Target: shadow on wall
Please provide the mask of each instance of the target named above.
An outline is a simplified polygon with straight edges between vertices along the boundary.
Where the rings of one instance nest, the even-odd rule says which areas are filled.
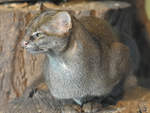
[[[149,22],[146,16],[146,13],[147,11],[147,15],[149,18],[150,12],[150,7],[147,6],[150,6],[150,1],[148,0],[146,0],[145,4],[146,8],[145,8],[144,6],[144,1],[136,0],[120,0],[121,1],[126,1],[132,4],[132,7],[130,8],[122,9],[118,11],[110,11],[107,16],[108,16],[107,18],[110,22],[112,26],[117,26],[117,27],[120,32],[124,32],[133,37],[136,41],[140,54],[141,60],[139,66],[139,68],[136,74],[138,78],[139,84],[145,87],[149,87],[150,85],[150,35],[148,34],[150,30],[150,26],[148,27],[147,28],[147,23],[150,25],[150,20]],[[118,0],[116,0],[116,1],[120,1]],[[145,9],[146,9],[146,11],[145,13]]]

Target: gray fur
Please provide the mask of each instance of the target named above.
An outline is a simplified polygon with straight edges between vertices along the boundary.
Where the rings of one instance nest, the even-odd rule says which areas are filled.
[[[45,78],[50,91],[55,98],[60,99],[73,99],[80,104],[82,104],[81,100],[85,97],[90,96],[104,96],[108,95],[117,84],[124,78],[129,75],[130,72],[133,71],[130,64],[132,63],[130,56],[129,48],[125,44],[121,43],[119,37],[114,32],[109,25],[106,25],[104,20],[91,18],[86,16],[87,20],[93,19],[93,22],[97,20],[96,24],[91,22],[87,23],[76,19],[70,15],[72,26],[70,29],[67,29],[67,34],[66,31],[63,35],[51,34],[53,27],[48,27],[55,21],[52,21],[55,16],[50,15],[49,20],[46,20],[46,22],[39,25],[35,25],[34,20],[30,26],[30,29],[32,26],[34,32],[43,30],[45,26],[49,28],[50,34],[45,34],[43,31],[42,34],[43,38],[36,41],[36,39],[32,41],[30,40],[26,41],[29,43],[25,47],[29,52],[34,53],[44,53],[47,57],[44,70],[45,74]],[[42,14],[36,19],[42,20],[46,14],[51,13],[47,11]],[[98,28],[102,28],[106,28],[106,31],[102,31]],[[98,26],[99,20],[103,26]],[[95,26],[95,28],[91,28],[94,30],[91,30],[90,26]],[[38,26],[38,28],[33,28],[34,26]],[[97,29],[99,33],[95,33]],[[35,22],[38,24],[37,20]],[[57,29],[54,30],[57,31]]]

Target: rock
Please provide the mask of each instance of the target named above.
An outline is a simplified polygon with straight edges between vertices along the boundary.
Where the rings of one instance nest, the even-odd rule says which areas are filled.
[[[114,106],[110,106],[106,108],[105,108],[99,112],[96,113],[150,113],[150,90],[148,89],[146,89],[138,86],[134,88],[132,88],[130,89],[125,92],[124,98],[117,103],[118,104]]]
[[[0,113],[60,113],[60,105],[58,105],[54,99],[53,99],[48,91],[47,92],[45,91],[40,91],[36,92],[32,98],[28,97],[30,98],[23,98],[25,97],[18,98],[14,100],[10,103],[0,108]],[[58,107],[55,107],[56,106]]]
[[[13,3],[9,4],[5,4],[4,6],[10,8],[23,8],[28,6],[28,4],[26,3],[19,4]]]
[[[131,89],[126,92],[124,98],[118,102],[116,106],[113,107],[117,109],[122,109],[121,113],[150,113],[150,90],[148,89],[146,89],[141,87],[138,87]]]
[[[81,111],[81,110],[80,106],[76,105],[64,105],[66,106],[62,106],[61,113],[80,113]]]
[[[4,107],[2,111],[0,107],[0,113],[21,113],[30,113],[28,112],[37,113],[41,113],[39,112],[46,113],[60,113],[61,104],[59,103],[54,99],[53,98],[49,92],[47,91],[38,90],[33,96],[34,97],[26,99],[22,97],[13,101]],[[117,103],[117,105],[111,106],[105,107],[107,108],[101,108],[101,110],[97,112],[91,112],[94,113],[150,113],[150,90],[137,86],[139,87],[132,88],[125,92],[125,94],[124,98]],[[73,108],[79,111],[80,111],[81,108],[79,106],[75,106],[71,107],[66,106],[65,109],[69,110],[70,109],[71,111],[68,113],[73,113],[72,110],[71,109]],[[85,106],[88,107],[88,105],[91,109],[91,105],[89,104]],[[75,113],[76,111],[73,110]],[[85,113],[87,112],[82,112]]]
[[[32,84],[33,81],[38,77],[42,75],[42,61],[44,57],[42,55],[34,56],[31,55],[26,52],[21,46],[20,42],[23,38],[24,30],[26,25],[32,16],[35,12],[22,10],[13,10],[10,8],[0,7],[0,56],[0,96],[1,100],[0,102],[1,104],[16,97],[17,97],[21,96],[26,87]]]
[[[98,103],[94,102],[90,102],[85,104],[84,104],[82,108],[82,112],[83,111],[86,113],[90,113],[93,112],[91,113],[95,112],[94,113],[102,110],[102,105]]]

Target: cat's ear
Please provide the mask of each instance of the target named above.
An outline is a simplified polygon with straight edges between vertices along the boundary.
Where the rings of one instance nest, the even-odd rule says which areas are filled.
[[[48,10],[48,8],[44,6],[43,2],[41,2],[40,5],[40,11],[41,13],[47,10]]]
[[[57,29],[60,35],[61,34],[68,32],[72,27],[72,23],[71,16],[67,11],[61,11],[63,12],[59,12],[53,17],[53,21],[55,25],[55,26]]]

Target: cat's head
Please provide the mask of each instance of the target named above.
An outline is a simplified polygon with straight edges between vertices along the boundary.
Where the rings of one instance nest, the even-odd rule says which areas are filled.
[[[29,52],[32,53],[46,53],[51,51],[54,52],[60,52],[64,50],[67,46],[70,34],[72,27],[72,19],[70,14],[66,11],[47,11],[45,12],[44,12],[32,20],[29,24],[26,31],[25,36],[25,40],[23,41],[22,42],[23,47]]]

